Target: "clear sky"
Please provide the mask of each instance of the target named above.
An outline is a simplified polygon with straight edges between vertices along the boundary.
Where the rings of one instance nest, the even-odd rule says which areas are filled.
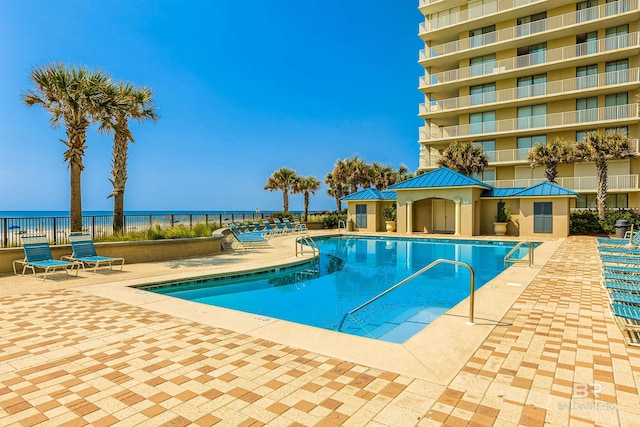
[[[51,129],[48,112],[39,107],[28,108],[21,100],[21,93],[32,88],[29,75],[32,68],[57,61],[100,70],[117,79],[153,89],[160,120],[131,125],[136,142],[130,146],[125,210],[282,210],[282,193],[262,190],[268,177],[280,167],[290,167],[302,176],[313,175],[322,182],[336,160],[357,155],[369,163],[375,161],[398,168],[402,163],[414,172],[418,165],[418,104],[424,100],[417,89],[421,68],[416,62],[421,43],[416,33],[421,19],[416,0],[271,0],[249,2],[237,0],[148,0],[111,0],[104,2],[80,0],[0,0],[0,210],[69,210],[69,173],[63,160],[65,128]],[[110,195],[111,136],[99,135],[94,126],[89,130],[82,179],[83,210],[112,210]],[[336,209],[323,184],[310,203],[310,210]],[[302,195],[290,197],[290,210],[302,210]]]

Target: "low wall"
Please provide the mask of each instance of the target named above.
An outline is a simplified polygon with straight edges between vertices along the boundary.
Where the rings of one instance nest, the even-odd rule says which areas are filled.
[[[214,255],[222,251],[222,237],[202,237],[201,238],[173,239],[146,241],[120,242],[109,242],[95,243],[96,251],[101,256],[124,258],[126,263],[139,263]],[[12,261],[19,259],[24,259],[24,252],[22,247],[0,249],[0,273],[13,273]],[[54,260],[66,255],[70,255],[72,251],[70,245],[50,246]]]

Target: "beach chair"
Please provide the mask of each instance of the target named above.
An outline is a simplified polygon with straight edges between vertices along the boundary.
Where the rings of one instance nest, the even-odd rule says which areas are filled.
[[[113,263],[120,263],[121,271],[125,262],[124,258],[119,258],[99,256],[97,254],[91,237],[87,234],[71,234],[69,237],[73,252],[71,256],[66,256],[62,258],[67,260],[81,262],[84,269],[88,267],[93,269],[92,272],[95,273],[98,268],[102,266],[107,266],[111,269],[113,269]]]
[[[606,280],[602,283],[604,283],[604,288],[611,292],[622,291],[632,293],[640,293],[640,283],[626,282],[620,281]]]
[[[600,253],[599,255],[602,262],[605,263],[616,264],[630,266],[640,266],[640,256],[631,254],[626,255],[620,254],[614,254]]]
[[[640,275],[640,267],[636,267],[624,266],[614,264],[602,265],[603,273],[612,273],[632,275]]]
[[[636,246],[640,246],[640,230],[639,230],[631,236],[632,232],[628,231],[624,238],[611,238],[607,237],[601,238],[597,238],[598,245],[604,245],[625,246],[623,245],[631,246],[635,245]]]
[[[244,249],[263,247],[271,247],[268,243],[267,239],[263,236],[261,232],[241,232],[237,226],[233,223],[229,225],[229,229],[237,241],[240,246]]]
[[[294,227],[295,225],[296,229],[303,231],[307,231],[308,230],[306,224],[301,224],[299,220],[295,220],[294,223]]]
[[[633,306],[640,308],[640,294],[625,292],[613,291],[615,292],[610,292],[610,298],[613,303],[625,304]]]
[[[281,222],[279,218],[273,218],[274,223],[276,227],[284,233],[289,233],[293,231],[292,229],[286,226]]]
[[[599,253],[604,254],[612,254],[633,255],[640,255],[640,247],[616,246],[599,246],[598,249]]]
[[[611,281],[631,283],[635,283],[640,284],[640,277],[639,275],[619,273],[606,272],[602,275],[605,281]]]
[[[262,224],[267,231],[271,234],[276,235],[280,235],[284,233],[284,231],[278,228],[267,221],[263,221]]]
[[[68,276],[68,270],[73,270],[76,266],[76,277],[82,263],[72,261],[54,260],[52,256],[47,237],[39,235],[40,236],[22,236],[21,238],[25,255],[25,259],[13,261],[13,266],[14,274],[18,274],[16,269],[16,265],[23,264],[21,275],[24,275],[27,269],[31,269],[36,279],[45,281],[48,273],[62,268]],[[36,273],[36,269],[41,269],[45,271],[41,280]]]
[[[282,218],[282,222],[283,222],[285,227],[292,232],[296,232],[301,231],[303,230],[299,229],[295,226],[286,218]]]

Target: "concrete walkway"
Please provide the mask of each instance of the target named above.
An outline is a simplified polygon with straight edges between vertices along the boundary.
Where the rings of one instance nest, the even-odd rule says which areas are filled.
[[[122,284],[257,268],[295,260],[292,242],[284,238],[275,242],[277,249],[237,252],[210,258],[125,266],[125,272],[103,270],[94,276],[82,272],[80,278],[58,275],[44,283],[27,277],[1,277],[0,284],[0,425],[66,425],[70,426],[197,425],[353,425],[406,426],[417,425],[640,425],[640,348],[625,347],[622,335],[609,314],[604,291],[600,285],[600,268],[594,238],[573,236],[558,244],[517,295],[497,322],[485,325],[486,332],[469,353],[456,362],[446,335],[428,345],[445,356],[431,364],[430,371],[451,370],[450,364],[460,364],[445,380],[428,380],[400,369],[382,369],[336,356],[342,349],[315,351],[260,337],[261,329],[242,330],[242,324],[232,324],[205,311],[171,315],[169,308],[142,302],[148,296]],[[395,359],[393,352],[374,356],[388,359],[392,367]],[[482,298],[494,296],[489,289]]]

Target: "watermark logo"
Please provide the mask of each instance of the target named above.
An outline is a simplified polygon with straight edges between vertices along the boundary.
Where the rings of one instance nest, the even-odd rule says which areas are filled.
[[[600,393],[602,392],[602,384],[598,383],[588,384],[590,383],[573,383],[573,389],[572,398],[587,398],[591,396],[596,399],[600,397]]]
[[[603,389],[602,383],[573,383],[572,400],[568,402],[558,402],[558,410],[588,410],[593,411],[616,410],[618,405],[606,402],[590,401],[582,401],[577,399],[599,399]]]

